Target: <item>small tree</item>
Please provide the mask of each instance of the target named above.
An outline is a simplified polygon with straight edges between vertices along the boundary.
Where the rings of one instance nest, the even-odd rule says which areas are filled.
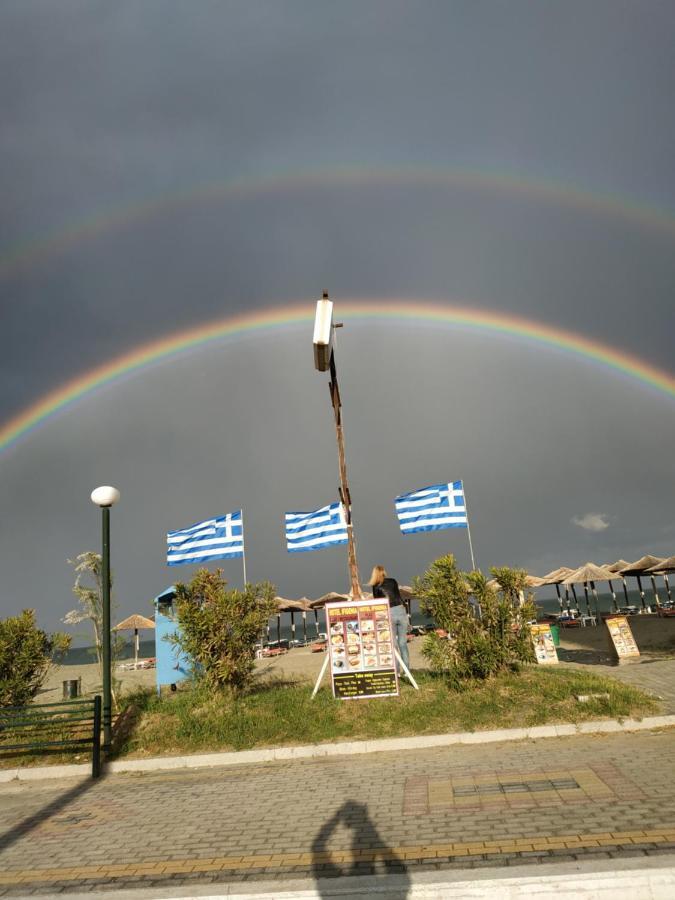
[[[227,590],[221,569],[214,572],[203,569],[198,571],[188,586],[179,582],[176,586],[176,607],[180,630],[172,640],[193,662],[195,668],[213,689],[229,688],[238,692],[248,685],[255,663],[255,651],[262,629],[276,609],[273,586],[267,582],[245,585],[243,590]]]
[[[430,569],[414,583],[423,608],[448,635],[447,640],[433,633],[426,638],[422,653],[429,659],[432,669],[445,675],[456,685],[467,679],[487,677],[503,669],[516,668],[519,662],[534,659],[526,623],[537,614],[532,602],[526,601],[524,605],[514,602],[525,584],[526,573],[507,569],[493,570],[492,574],[497,578],[498,588],[493,587],[480,572],[463,573],[459,570],[451,554],[435,561]]]
[[[76,577],[75,583],[72,589],[78,600],[79,606],[66,614],[62,621],[69,626],[77,625],[87,620],[91,622],[93,632],[95,654],[101,680],[103,680],[102,642],[103,638],[103,591],[102,556],[91,550],[78,555],[75,560],[68,560],[69,564],[74,566]],[[111,636],[111,668],[115,671],[115,662],[119,659],[124,643],[123,637],[117,632]],[[116,705],[120,682],[113,677],[112,690],[113,698]],[[111,599],[111,616],[115,606]],[[113,579],[111,574],[110,578],[111,588]],[[86,578],[90,583],[82,583]]]
[[[75,560],[68,560],[69,564],[75,567],[76,579],[72,590],[78,599],[79,607],[69,611],[62,621],[69,626],[77,625],[87,620],[91,622],[94,638],[94,645],[97,663],[102,677],[102,643],[103,629],[102,562],[101,555],[92,551],[88,551],[78,555]],[[90,579],[94,584],[83,584],[83,579]]]
[[[45,679],[51,665],[70,645],[70,636],[60,633],[48,634],[36,626],[35,610],[27,609],[19,615],[0,620],[0,706],[24,706],[34,698]]]

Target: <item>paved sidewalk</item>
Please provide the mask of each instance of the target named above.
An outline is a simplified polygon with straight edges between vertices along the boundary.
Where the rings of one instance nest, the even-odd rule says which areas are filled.
[[[97,782],[19,783],[0,785],[0,895],[17,895],[201,883],[260,882],[260,887],[306,876],[322,879],[343,875],[397,875],[403,887],[414,872],[661,855],[675,852],[675,783],[669,770],[675,747],[675,730],[443,748],[140,775],[111,775]]]
[[[661,714],[675,714],[675,658],[644,654],[638,661],[618,666],[609,660],[605,654],[588,654],[585,662],[562,661],[562,666],[576,668],[589,673],[615,678],[643,691],[661,698]],[[563,650],[560,655],[563,660],[573,659],[575,653]],[[589,666],[589,659],[593,660]]]

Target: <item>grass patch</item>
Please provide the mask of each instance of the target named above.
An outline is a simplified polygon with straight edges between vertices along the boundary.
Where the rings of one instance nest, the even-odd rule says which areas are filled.
[[[239,698],[211,694],[200,684],[161,699],[147,691],[129,696],[138,713],[136,725],[117,755],[149,756],[219,750],[240,750],[276,746],[531,726],[552,723],[566,723],[603,718],[641,717],[658,711],[658,703],[641,691],[607,677],[569,670],[548,670],[528,666],[520,673],[504,674],[484,682],[472,683],[460,691],[451,691],[443,681],[426,672],[416,673],[420,691],[403,684],[401,697],[352,701],[338,701],[324,688],[313,700],[308,682],[267,683]],[[575,698],[576,694],[606,693],[610,696],[581,704]]]

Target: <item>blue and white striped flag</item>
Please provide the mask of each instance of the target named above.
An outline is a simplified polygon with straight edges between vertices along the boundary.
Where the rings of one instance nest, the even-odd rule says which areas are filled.
[[[214,559],[242,557],[244,552],[242,511],[238,510],[221,517],[209,519],[195,524],[185,529],[167,533],[167,562],[169,566],[190,563],[207,562]]]
[[[288,552],[301,552],[322,549],[328,546],[348,543],[347,525],[343,507],[339,501],[312,512],[289,512],[285,514],[285,530]]]
[[[456,481],[451,483],[433,485],[422,489],[398,496],[394,502],[401,530],[404,534],[458,527],[468,527],[468,521],[462,482]]]

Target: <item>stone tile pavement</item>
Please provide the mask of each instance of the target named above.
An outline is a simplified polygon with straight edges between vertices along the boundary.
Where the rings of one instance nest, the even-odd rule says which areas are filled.
[[[653,655],[645,653],[636,661],[617,666],[610,661],[606,654],[590,654],[585,663],[570,661],[575,657],[573,652],[563,650],[560,654],[563,666],[578,668],[590,673],[615,678],[661,699],[661,713],[666,714],[675,714],[675,658]],[[587,660],[592,658],[593,662],[589,665]]]
[[[675,852],[675,781],[671,775],[675,730],[599,736],[581,736],[515,743],[459,746],[406,752],[312,759],[214,769],[108,776],[98,781],[15,783],[0,785],[0,895],[11,896],[183,884],[251,882],[276,883],[309,875],[318,878],[506,866],[584,860],[655,856]]]

